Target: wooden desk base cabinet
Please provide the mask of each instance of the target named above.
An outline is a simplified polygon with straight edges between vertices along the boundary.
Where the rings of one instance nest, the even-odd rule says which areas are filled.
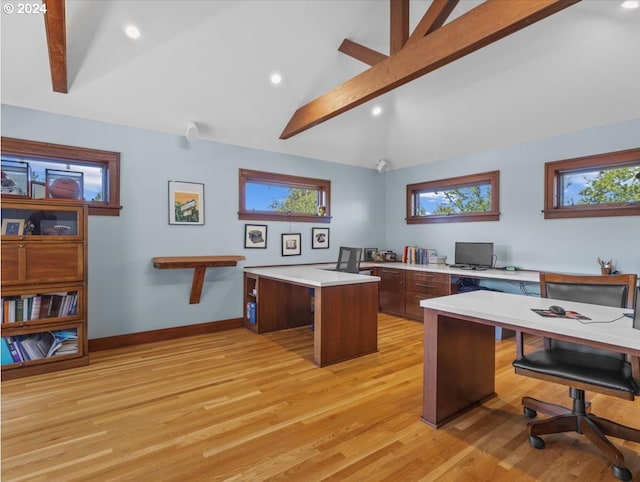
[[[262,333],[304,326],[313,324],[314,336],[314,348],[313,363],[320,367],[357,357],[377,351],[378,282],[372,282],[321,287],[274,279],[267,276],[245,273],[244,293],[245,307],[249,303],[254,304],[255,312],[253,321],[245,314],[245,327],[258,333]]]
[[[424,393],[422,421],[433,427],[438,428],[463,413],[481,404],[495,396],[495,326],[476,323],[446,316],[432,310],[425,310],[424,317]]]

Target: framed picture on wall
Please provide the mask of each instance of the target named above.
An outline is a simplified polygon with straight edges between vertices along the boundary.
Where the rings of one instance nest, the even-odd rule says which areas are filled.
[[[169,224],[186,225],[204,225],[204,184],[200,183],[173,181],[169,181],[169,201],[168,205],[169,217]]]
[[[267,225],[245,224],[244,248],[253,249],[266,249],[267,245]]]
[[[282,256],[292,256],[301,255],[301,233],[287,233],[281,235],[282,239]]]
[[[312,249],[329,249],[329,228],[317,228],[313,227],[312,230]]]

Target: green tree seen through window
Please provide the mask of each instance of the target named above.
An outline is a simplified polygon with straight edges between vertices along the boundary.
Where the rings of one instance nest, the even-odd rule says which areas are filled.
[[[281,200],[274,199],[269,208],[276,211],[283,212],[303,213],[314,214],[318,211],[318,192],[313,190],[291,188],[287,197]]]

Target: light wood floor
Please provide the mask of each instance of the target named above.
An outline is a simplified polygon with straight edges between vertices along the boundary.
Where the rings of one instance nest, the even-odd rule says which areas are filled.
[[[420,422],[422,395],[422,323],[380,315],[379,353],[320,369],[312,365],[312,335],[308,327],[259,336],[244,329],[93,353],[90,366],[2,383],[2,481],[98,481],[109,480],[163,481],[272,480],[312,481],[323,480],[380,481],[523,481],[614,480],[606,462],[588,442],[577,434],[546,436],[547,448],[539,451],[529,446],[519,400],[525,393],[564,404],[568,399],[566,388],[514,375],[510,364],[514,356],[514,343],[508,340],[496,342],[496,380],[498,397],[437,431]],[[640,427],[640,402],[625,402],[598,395],[593,400],[594,413]],[[640,444],[613,440],[622,451],[633,474],[640,473]]]

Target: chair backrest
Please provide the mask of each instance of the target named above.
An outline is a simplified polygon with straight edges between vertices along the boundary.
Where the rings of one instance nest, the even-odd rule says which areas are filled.
[[[340,271],[354,273],[358,273],[359,271],[362,248],[346,247],[340,247],[338,259],[336,267],[336,271]]]
[[[553,273],[540,273],[540,285],[541,297],[563,300],[626,308],[633,308],[637,281],[637,276],[633,274],[624,274],[595,276],[569,275]],[[548,349],[558,349],[592,353],[615,358],[624,358],[623,354],[554,339],[549,339],[544,342]]]

